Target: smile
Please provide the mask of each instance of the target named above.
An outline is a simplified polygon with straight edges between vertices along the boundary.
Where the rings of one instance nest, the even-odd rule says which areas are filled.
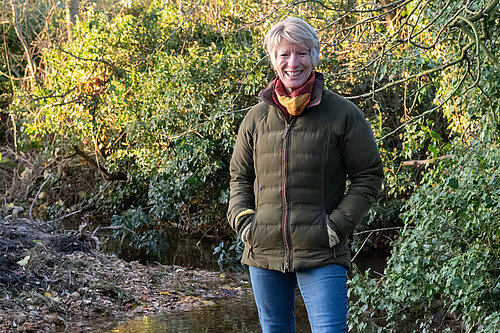
[[[303,71],[287,71],[286,73],[288,76],[293,78],[299,76],[301,74],[302,74]]]

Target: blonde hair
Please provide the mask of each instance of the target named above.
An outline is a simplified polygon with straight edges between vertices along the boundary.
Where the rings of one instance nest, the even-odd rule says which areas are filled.
[[[283,38],[292,43],[304,46],[309,49],[312,60],[313,67],[316,67],[319,61],[319,56],[320,46],[317,33],[315,31],[307,22],[299,18],[291,17],[274,25],[267,33],[264,39],[264,43],[272,64],[275,65],[277,48],[278,48]]]

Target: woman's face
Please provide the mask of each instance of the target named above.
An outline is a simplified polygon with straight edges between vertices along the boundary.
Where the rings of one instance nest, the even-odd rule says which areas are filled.
[[[276,49],[276,56],[274,68],[282,82],[288,94],[303,85],[309,78],[313,69],[312,59],[308,49],[300,45],[290,42],[284,38]]]

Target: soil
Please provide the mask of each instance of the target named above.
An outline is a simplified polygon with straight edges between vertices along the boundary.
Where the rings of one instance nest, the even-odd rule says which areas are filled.
[[[63,232],[55,233],[49,231],[40,223],[12,216],[0,217],[0,332],[79,332],[98,331],[109,329],[118,323],[136,317],[175,311],[189,310],[197,307],[215,305],[221,298],[238,296],[249,293],[249,283],[242,275],[226,274],[210,271],[157,264],[144,265],[137,262],[127,262],[116,257],[99,252],[91,248],[86,240]]]

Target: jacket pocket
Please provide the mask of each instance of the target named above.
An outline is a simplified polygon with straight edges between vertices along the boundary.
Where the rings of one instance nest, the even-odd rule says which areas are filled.
[[[332,249],[334,254],[334,257],[337,257],[345,255],[349,252],[349,249],[347,243],[347,238],[345,238],[341,240],[339,244],[335,245]]]

